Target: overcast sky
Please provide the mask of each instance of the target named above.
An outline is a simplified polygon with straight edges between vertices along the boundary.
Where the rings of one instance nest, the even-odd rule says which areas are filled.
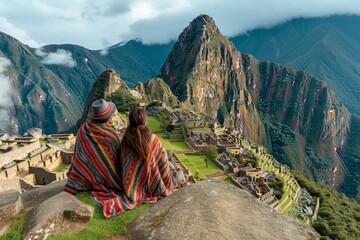
[[[51,0],[0,0],[0,30],[35,48],[49,44],[59,44],[68,43],[80,45],[90,49],[101,49],[120,42],[136,38],[142,39],[143,43],[165,43],[176,38],[192,19],[201,14],[208,14],[213,18],[223,34],[230,37],[257,27],[268,27],[296,17],[310,17],[325,16],[335,14],[360,14],[360,0],[354,0],[211,0],[153,0],[149,1],[139,0]]]

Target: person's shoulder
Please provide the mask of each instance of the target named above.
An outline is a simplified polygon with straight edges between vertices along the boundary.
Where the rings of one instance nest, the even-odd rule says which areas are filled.
[[[156,142],[157,144],[161,144],[160,140],[156,134],[152,133],[151,138],[151,142],[154,143]]]
[[[151,133],[151,141],[158,140],[158,137],[153,133]]]

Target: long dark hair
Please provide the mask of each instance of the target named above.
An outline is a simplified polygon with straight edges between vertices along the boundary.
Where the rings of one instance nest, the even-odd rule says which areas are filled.
[[[137,107],[132,110],[129,115],[129,124],[126,130],[121,143],[121,150],[133,150],[136,156],[140,159],[147,159],[148,155],[149,155],[151,138],[152,133],[146,126],[146,113],[143,108]]]

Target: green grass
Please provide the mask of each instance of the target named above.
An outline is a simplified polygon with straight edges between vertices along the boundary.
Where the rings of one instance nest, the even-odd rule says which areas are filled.
[[[231,185],[238,187],[232,180],[232,179],[228,177],[223,180],[223,181]]]
[[[87,227],[79,232],[50,237],[47,239],[58,240],[91,240],[104,239],[108,238],[112,236],[117,236],[126,234],[126,225],[136,218],[140,212],[152,206],[148,204],[144,204],[132,210],[127,211],[117,216],[107,219],[103,215],[101,210],[99,206],[97,206],[90,196],[86,194],[80,194],[76,197],[86,204],[96,207],[95,208],[93,217]]]
[[[181,154],[177,154],[178,157],[189,170],[195,177],[196,171],[200,172],[198,176],[200,180],[208,178],[205,176],[217,173],[222,171],[213,161],[209,160],[208,162],[208,166],[206,169],[206,164],[204,160],[207,157],[204,155],[193,155]]]
[[[7,234],[0,236],[0,240],[14,240],[21,239],[21,237],[24,227],[26,215],[25,213],[18,215],[13,221],[13,222]]]
[[[153,132],[159,131],[163,131],[163,127],[162,129],[161,124],[156,118],[148,116],[147,119],[147,124],[146,124],[149,129]]]
[[[172,141],[168,143],[171,145],[172,150],[185,151],[192,151],[192,149],[183,141]]]
[[[71,164],[67,164],[61,163],[61,165],[55,169],[55,172],[61,172],[68,168],[70,165]]]

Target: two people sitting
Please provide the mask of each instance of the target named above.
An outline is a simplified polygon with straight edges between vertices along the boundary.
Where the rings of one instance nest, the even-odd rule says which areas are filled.
[[[78,131],[75,145],[73,161],[67,173],[68,179],[64,191],[72,194],[76,194],[82,192],[90,193],[102,208],[104,216],[108,218],[145,203],[151,203],[171,194],[173,190],[172,180],[172,176],[166,151],[162,146],[157,136],[153,134],[146,126],[146,111],[142,108],[134,108],[129,115],[129,124],[121,142],[117,133],[114,128],[110,126],[109,121],[116,111],[116,107],[114,103],[100,99],[92,103],[92,108],[88,115],[91,121],[82,125]]]

